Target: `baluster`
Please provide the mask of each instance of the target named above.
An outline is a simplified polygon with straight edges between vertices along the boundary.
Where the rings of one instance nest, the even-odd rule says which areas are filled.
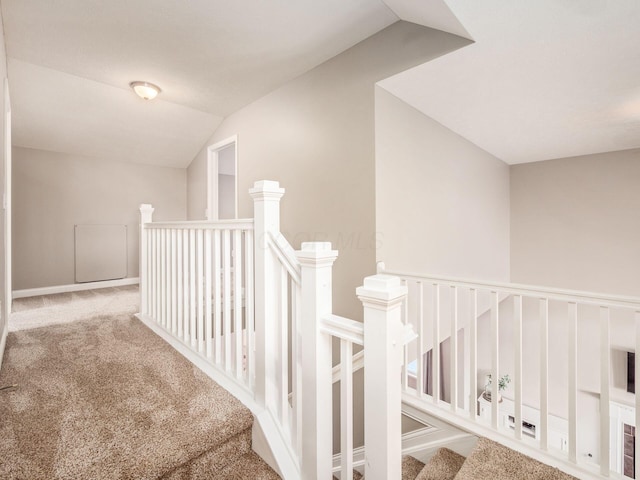
[[[184,276],[183,280],[184,296],[183,298],[184,302],[183,313],[184,311],[184,324],[183,328],[185,334],[184,338],[185,342],[190,343],[191,334],[189,329],[190,321],[190,304],[189,300],[190,296],[190,288],[189,280],[190,276],[189,259],[189,229],[183,229],[183,254]]]
[[[160,254],[161,266],[161,321],[161,325],[166,328],[167,313],[166,309],[167,303],[167,293],[166,270],[166,260],[167,256],[166,245],[166,229],[161,229],[160,233],[161,237],[161,250]]]
[[[417,281],[418,297],[418,324],[417,367],[417,380],[416,384],[417,388],[417,393],[420,398],[424,397],[425,389],[424,376],[425,378],[424,359],[425,354],[424,349],[424,291],[422,281]]]
[[[514,426],[515,438],[519,440],[522,439],[522,297],[519,295],[513,295],[514,311],[514,399],[515,403],[514,422]]]
[[[432,366],[432,388],[433,402],[437,405],[440,399],[440,335],[439,331],[440,317],[440,290],[438,284],[433,284],[433,299],[434,303],[433,312],[433,325]]]
[[[300,297],[300,287],[291,278],[290,285],[292,300],[292,381],[292,398],[293,420],[292,432],[294,433],[294,444],[297,454],[300,455],[302,446],[302,409],[300,404],[302,396],[302,379],[301,356],[299,336],[301,330]]]
[[[247,341],[246,356],[246,366],[247,383],[252,390],[255,384],[254,371],[254,350],[255,346],[254,317],[253,292],[254,271],[253,270],[253,231],[247,230],[245,233],[245,256],[246,260],[245,265],[246,270],[245,281],[245,325]]]
[[[153,298],[152,313],[153,320],[157,323],[158,319],[158,304],[159,300],[158,289],[158,259],[159,255],[158,240],[158,229],[152,229],[152,251],[153,255],[152,272],[152,294]]]
[[[279,344],[280,348],[279,355],[279,364],[280,368],[279,375],[279,384],[280,400],[279,398],[281,421],[286,432],[288,429],[289,423],[288,392],[289,394],[288,383],[288,302],[287,285],[288,275],[284,266],[280,265],[279,270],[279,323],[278,327],[279,331]]]
[[[408,380],[409,358],[409,346],[404,344],[403,351],[402,378],[402,386],[405,391],[408,389]],[[408,296],[403,303],[402,314],[402,322],[405,326],[409,324],[408,305]],[[406,279],[402,279],[402,285],[408,288],[408,283]]]
[[[492,400],[491,404],[492,420],[492,426],[494,430],[498,430],[499,396],[499,300],[497,291],[491,291],[491,343],[492,355],[491,372],[492,378],[491,387]]]
[[[222,290],[221,281],[222,283],[221,272],[221,237],[220,230],[216,229],[214,232],[214,253],[213,257],[214,267],[213,271],[214,281],[214,303],[215,347],[215,364],[220,365],[222,361],[222,340],[223,336],[222,325],[222,312],[221,308]]]
[[[191,326],[190,324],[191,345],[194,350],[197,346],[197,333],[196,329],[197,317],[197,307],[196,300],[197,296],[196,287],[196,232],[194,229],[190,229],[189,235],[190,257],[190,304],[190,318]]]
[[[171,295],[170,299],[171,305],[171,332],[175,335],[177,332],[177,277],[176,272],[177,268],[176,255],[176,230],[172,228],[170,231],[171,253]]]
[[[457,340],[458,320],[457,289],[455,286],[450,286],[450,293],[451,326],[450,335],[450,365],[451,401],[450,405],[453,412],[457,412],[458,402],[458,344]]]
[[[183,318],[183,269],[182,246],[182,231],[180,228],[176,233],[176,263],[177,267],[176,274],[177,310],[177,315],[176,317],[178,338],[184,341]]]
[[[204,294],[203,290],[204,274],[203,269],[204,265],[203,256],[203,231],[199,229],[195,231],[196,237],[196,291],[197,318],[196,323],[196,343],[198,353],[204,353]]]
[[[469,356],[470,368],[470,372],[469,379],[470,383],[469,390],[470,388],[469,409],[471,419],[475,421],[477,418],[477,338],[477,291],[474,289],[470,289],[470,313],[469,326],[470,324],[469,335],[470,339],[469,342],[470,352]]]
[[[205,249],[204,253],[205,275],[205,324],[206,346],[206,355],[208,359],[213,359],[212,344],[213,331],[212,307],[211,303],[212,289],[212,259],[211,230],[207,229],[204,233],[205,237]]]
[[[568,432],[569,448],[569,460],[575,464],[577,461],[577,387],[578,365],[577,359],[578,345],[577,335],[578,327],[578,304],[571,302],[568,305],[568,408],[568,420],[569,428]]]
[[[231,350],[232,346],[231,335],[231,301],[230,297],[231,291],[231,257],[230,234],[229,230],[223,230],[223,237],[224,241],[223,248],[223,275],[224,279],[223,294],[223,301],[224,315],[223,313],[224,325],[225,357],[224,366],[225,370],[230,371],[231,369]]]
[[[548,449],[548,299],[540,299],[540,390],[540,417],[541,421],[540,428],[540,447],[543,451]]]
[[[601,338],[600,365],[600,386],[601,390],[600,395],[600,468],[602,476],[609,476],[610,468],[610,391],[609,387],[610,383],[610,346],[609,331],[610,313],[608,307],[600,307],[600,334]]]
[[[236,229],[233,233],[233,277],[234,321],[235,325],[234,329],[235,341],[235,371],[237,379],[241,379],[243,374],[243,340],[242,317],[242,255],[241,230]]]
[[[341,352],[340,381],[341,445],[341,479],[353,480],[353,372],[353,363],[352,342],[341,338]]]
[[[172,245],[171,238],[171,229],[167,229],[165,233],[166,237],[166,308],[166,328],[168,332],[172,332],[172,323],[171,298],[172,292],[171,288],[172,274],[171,269],[172,265],[171,260],[171,249]]]

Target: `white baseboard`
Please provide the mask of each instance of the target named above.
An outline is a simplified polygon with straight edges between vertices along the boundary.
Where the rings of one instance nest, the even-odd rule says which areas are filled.
[[[139,284],[139,277],[114,280],[82,283],[37,288],[18,290],[14,290],[12,293],[12,299],[37,296],[88,290],[112,287],[125,286],[130,285]]]

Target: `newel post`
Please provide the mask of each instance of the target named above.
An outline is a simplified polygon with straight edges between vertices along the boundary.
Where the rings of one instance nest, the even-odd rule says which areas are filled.
[[[300,334],[302,353],[302,447],[301,472],[303,480],[324,479],[332,479],[332,343],[331,336],[321,332],[321,318],[332,314],[332,266],[339,252],[332,250],[330,242],[308,242],[302,244],[301,249],[295,253],[301,266],[301,330]]]
[[[279,182],[263,180],[255,182],[254,186],[249,192],[254,201],[254,224],[255,246],[254,266],[255,298],[255,365],[256,371],[255,398],[258,404],[267,407],[274,407],[274,391],[273,387],[276,383],[275,359],[277,358],[277,343],[276,318],[277,312],[276,293],[276,260],[269,246],[269,239],[271,235],[279,232],[280,226],[280,200],[284,194],[285,190],[279,186]]]
[[[154,209],[151,204],[141,204],[139,208],[140,212],[140,232],[139,239],[140,243],[139,250],[139,281],[140,303],[140,312],[142,316],[147,316],[149,312],[148,307],[149,278],[148,277],[148,248],[147,231],[145,227],[145,223],[151,223]]]
[[[399,278],[387,275],[379,274],[365,278],[363,287],[357,288],[356,292],[364,307],[364,349],[365,439],[365,477],[369,480],[380,480],[401,478],[401,370],[403,346],[403,327],[401,319],[402,303],[407,294],[407,287],[402,285]]]

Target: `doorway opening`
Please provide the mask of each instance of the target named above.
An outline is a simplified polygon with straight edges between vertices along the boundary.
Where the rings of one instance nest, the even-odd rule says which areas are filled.
[[[216,220],[236,219],[238,211],[237,198],[237,135],[208,147],[207,180],[207,205],[206,218],[211,221]]]

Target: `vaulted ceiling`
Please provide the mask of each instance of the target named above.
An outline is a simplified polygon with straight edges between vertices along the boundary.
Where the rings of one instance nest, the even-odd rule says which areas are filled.
[[[474,2],[467,0],[294,0],[228,2],[223,0],[138,0],[134,2],[119,0],[1,0],[8,60],[15,145],[113,160],[186,167],[225,116],[400,19],[471,38],[476,43],[380,82],[385,89],[507,163],[515,163],[640,147],[640,1],[634,0],[523,0]],[[137,98],[127,86],[134,80],[151,81],[164,90],[152,103]]]

